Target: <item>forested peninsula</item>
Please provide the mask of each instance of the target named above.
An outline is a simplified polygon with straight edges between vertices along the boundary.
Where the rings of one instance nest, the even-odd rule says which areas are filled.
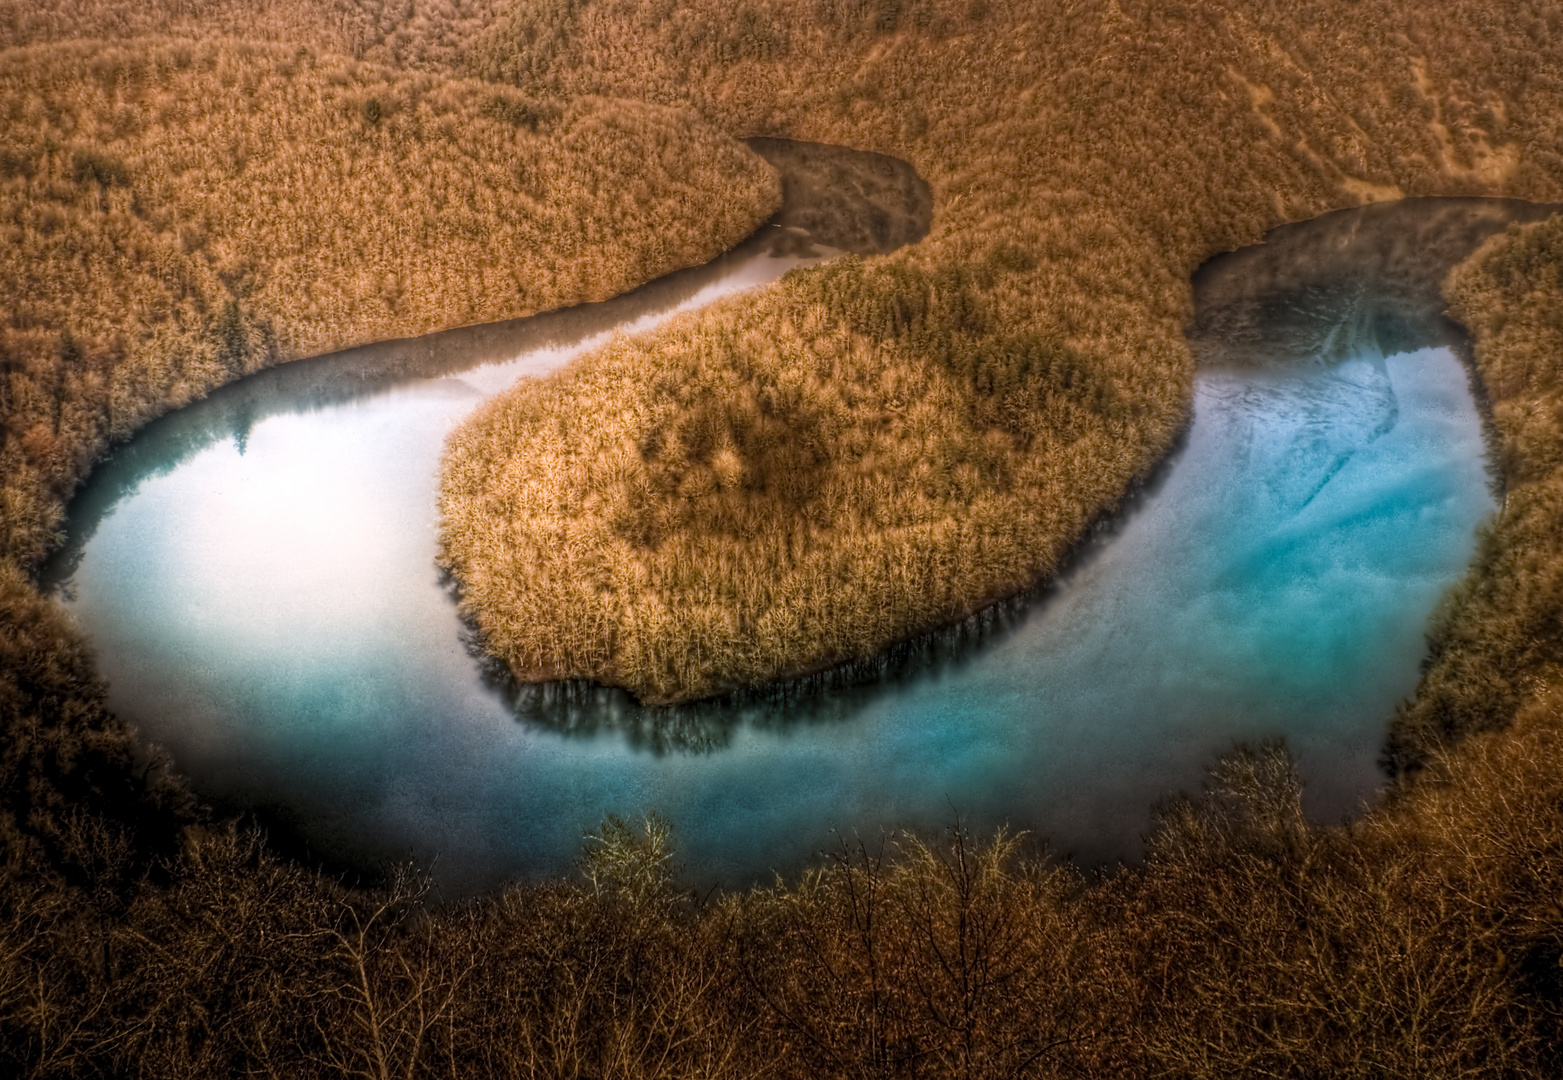
[[[890,645],[952,623],[1047,578],[1079,537],[1159,462],[1190,413],[1193,365],[1184,339],[1193,270],[1211,254],[1256,242],[1268,227],[1372,199],[1481,193],[1550,199],[1557,191],[1553,74],[1520,28],[1497,41],[1385,7],[1204,5],[1197,8],[980,5],[959,12],[917,2],[888,8],[779,2],[726,25],[719,5],[640,9],[632,18],[599,5],[525,5],[509,10],[473,47],[485,76],[561,91],[621,94],[690,108],[730,131],[803,138],[870,149],[909,160],[935,191],[934,229],[920,244],[891,256],[797,273],[759,300],[738,300],[596,355],[491,403],[451,440],[443,488],[445,556],[487,645],[522,679],[583,679],[623,686],[647,703],[679,702],[870,658]]]
[[[1194,267],[1279,225],[1370,199],[1465,194],[1563,198],[1563,11],[1530,0],[1077,3],[573,0],[197,0],[161,8],[88,0],[40,12],[16,0],[0,6],[4,218],[0,518],[0,1064],[14,1076],[1163,1076],[1533,1077],[1563,1073],[1563,716],[1560,711],[1563,240],[1558,217],[1497,236],[1446,282],[1492,410],[1507,496],[1467,582],[1443,607],[1421,689],[1395,722],[1387,796],[1353,824],[1309,823],[1284,749],[1257,747],[1216,763],[1206,793],[1162,804],[1143,864],[1096,876],[1013,834],[849,842],[797,879],[741,894],[690,897],[678,884],[675,838],[657,823],[604,822],[571,880],[522,882],[467,905],[441,905],[413,871],[349,883],[280,855],[253,826],[214,818],[109,712],[85,642],[31,578],[74,486],[105,448],[153,416],[258,366],[317,350],[602,296],[726,247],[771,212],[776,178],[735,139],[771,135],[843,144],[908,159],[933,187],[933,231],[902,254],[846,260],[602,351],[493,405],[451,446],[448,550],[479,620],[519,673],[604,678],[669,701],[867,652],[1047,573],[1077,531],[1156,461],[1185,420],[1193,361],[1182,335]],[[554,639],[506,592],[515,570],[483,549],[482,520],[508,529],[518,491],[549,509],[538,525],[600,545],[539,568],[566,618]],[[514,456],[548,438],[550,418],[590,436],[569,467],[523,475]],[[743,585],[744,568],[782,557],[786,590]],[[577,617],[626,611],[626,648]],[[734,642],[720,602],[740,610],[764,648]],[[609,247],[573,248],[554,234],[591,226]],[[852,576],[840,598],[809,586],[832,572]],[[288,172],[289,139],[323,149]],[[749,538],[759,525],[792,541],[788,553]],[[711,554],[673,574],[677,552]]]

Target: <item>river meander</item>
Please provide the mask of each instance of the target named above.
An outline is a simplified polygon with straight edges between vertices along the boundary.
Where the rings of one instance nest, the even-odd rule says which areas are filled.
[[[1479,525],[1496,507],[1480,416],[1434,289],[1444,267],[1513,216],[1535,216],[1524,204],[1427,200],[1289,227],[1253,252],[1215,261],[1196,280],[1195,352],[1202,359],[1188,436],[1159,474],[1048,590],[959,632],[927,640],[867,683],[824,685],[679,711],[643,710],[609,690],[519,691],[484,676],[435,565],[436,475],[444,435],[485,397],[623,332],[767,280],[829,251],[765,235],[715,264],[589,310],[286,365],[235,384],[152,425],[99,469],[72,505],[71,539],[52,576],[95,647],[112,705],[220,806],[257,809],[333,862],[368,866],[410,857],[432,865],[449,895],[476,891],[508,877],[565,870],[604,813],[667,815],[691,882],[741,886],[798,870],[839,831],[870,836],[890,825],[932,829],[959,813],[981,831],[1004,823],[1036,830],[1088,863],[1132,856],[1158,797],[1198,787],[1204,767],[1235,743],[1283,736],[1301,765],[1313,814],[1332,819],[1356,809],[1380,784],[1375,762],[1396,704],[1415,690],[1430,613],[1470,562]]]

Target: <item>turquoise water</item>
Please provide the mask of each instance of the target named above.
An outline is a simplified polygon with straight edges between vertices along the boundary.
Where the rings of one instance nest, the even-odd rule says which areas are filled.
[[[794,872],[841,833],[936,827],[958,812],[981,830],[1003,823],[1036,830],[1086,862],[1132,857],[1158,797],[1198,788],[1204,767],[1234,744],[1283,735],[1299,761],[1316,816],[1349,814],[1379,785],[1375,761],[1396,703],[1414,691],[1430,612],[1472,557],[1477,527],[1494,509],[1480,421],[1462,366],[1447,344],[1396,351],[1385,334],[1268,364],[1222,361],[1200,371],[1188,439],[1155,482],[1052,590],[982,629],[931,644],[869,683],[669,714],[639,710],[609,691],[533,694],[494,684],[468,652],[452,598],[434,565],[436,468],[444,434],[487,395],[601,340],[614,310],[602,304],[602,321],[500,363],[318,361],[238,384],[157,423],[99,472],[73,508],[73,541],[57,571],[63,596],[94,642],[113,706],[221,805],[257,808],[332,860],[367,866],[408,856],[430,864],[451,895],[481,889],[510,876],[565,870],[603,814],[660,812],[672,820],[690,881],[735,886]],[[792,264],[758,254],[662,307],[689,306],[768,277]]]

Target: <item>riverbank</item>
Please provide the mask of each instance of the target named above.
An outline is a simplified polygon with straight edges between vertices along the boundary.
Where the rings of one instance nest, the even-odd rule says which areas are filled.
[[[1558,630],[1558,612],[1563,609],[1563,521],[1557,512],[1563,492],[1563,372],[1563,213],[1498,235],[1448,277],[1445,289],[1452,316],[1473,332],[1476,364],[1487,392],[1500,443],[1496,457],[1505,488],[1502,513],[1483,537],[1481,557],[1460,589],[1448,598],[1430,634],[1431,657],[1419,693],[1400,711],[1385,760],[1396,771],[1413,771],[1447,758],[1470,735],[1503,731],[1522,710],[1541,716],[1559,678],[1563,647]]]

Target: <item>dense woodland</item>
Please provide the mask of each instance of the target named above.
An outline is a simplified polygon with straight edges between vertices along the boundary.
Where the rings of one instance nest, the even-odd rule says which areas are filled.
[[[56,507],[105,448],[163,411],[266,364],[355,344],[510,317],[616,294],[657,274],[703,261],[750,232],[776,205],[780,191],[770,169],[742,145],[687,117],[659,107],[597,99],[539,100],[507,89],[320,56],[296,46],[233,42],[170,44],[142,41],[123,44],[61,43],[13,51],[0,78],[5,140],[0,166],[0,206],[6,242],[0,258],[0,289],[8,298],[0,333],[0,412],[7,497],[0,520],[0,553],[30,565],[48,545]]]
[[[507,0],[158,0],[52,0],[47,5],[23,0],[0,0],[0,47],[84,38],[113,39],[153,36],[184,38],[218,36],[301,43],[323,52],[402,69],[423,69],[445,74],[466,72],[470,42],[510,6]]]
[[[1563,718],[1558,697],[1560,356],[1563,351],[1563,218],[1496,236],[1446,286],[1492,402],[1508,496],[1470,579],[1442,612],[1424,685],[1399,719],[1390,756],[1398,777],[1384,802],[1351,826],[1308,824],[1284,749],[1264,746],[1217,763],[1205,795],[1163,804],[1144,865],[1099,877],[1055,861],[1032,838],[965,834],[847,843],[798,880],[751,893],[692,898],[678,888],[676,841],[658,822],[604,822],[571,880],[524,883],[460,907],[437,905],[414,873],[355,889],[281,857],[244,824],[211,820],[162,764],[133,755],[128,732],[106,710],[85,644],[15,561],[0,563],[0,1063],[17,1076],[557,1076],[1551,1076],[1563,1071]],[[585,92],[692,110],[720,130],[843,142],[911,159],[935,188],[935,231],[903,256],[847,262],[610,350],[486,416],[573,415],[587,388],[629,364],[667,365],[621,405],[660,424],[644,478],[613,488],[667,546],[696,529],[719,537],[743,521],[805,520],[821,490],[863,500],[887,521],[977,504],[947,477],[876,503],[872,469],[837,474],[836,445],[896,470],[901,401],[964,462],[1022,470],[1078,429],[1081,452],[1111,444],[1094,430],[1139,439],[1100,466],[1119,487],[1160,452],[1185,410],[1190,362],[1180,335],[1193,265],[1276,224],[1375,195],[1481,193],[1557,199],[1563,172],[1563,14],[1546,4],[1248,3],[1033,5],[982,3],[668,5],[534,0],[502,11],[459,62],[564,115]],[[114,170],[52,148],[43,162],[78,186],[57,216],[112,217],[124,196]],[[329,64],[331,21],[297,1],[255,5]],[[73,325],[24,326],[65,364],[101,354]],[[777,416],[821,416],[817,439],[753,444]],[[184,34],[241,5],[187,5],[163,32]],[[773,189],[739,154],[722,176],[752,176],[750,213]],[[98,3],[79,15],[96,33],[137,9]],[[6,459],[6,514],[37,486]],[[745,387],[725,412],[680,386]],[[820,363],[794,386],[779,378],[786,350]],[[1075,512],[1087,517],[1117,491],[1095,476]],[[63,418],[79,394],[65,378],[50,402]],[[364,4],[363,23],[411,30]],[[55,509],[77,474],[66,471],[49,491]],[[6,176],[7,199],[33,181],[21,171]],[[205,309],[220,331],[230,293]],[[274,321],[299,313],[279,297]],[[745,489],[749,471],[777,481]]]

